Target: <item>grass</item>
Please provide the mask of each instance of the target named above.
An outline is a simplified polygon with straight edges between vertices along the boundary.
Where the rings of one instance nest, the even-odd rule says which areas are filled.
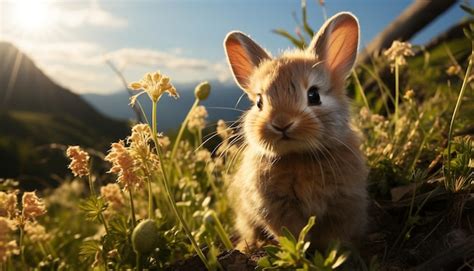
[[[355,90],[353,124],[364,138],[362,148],[367,157],[370,168],[369,189],[372,203],[371,212],[375,224],[359,249],[334,245],[327,251],[307,252],[308,245],[304,237],[314,223],[313,217],[297,239],[285,230],[277,246],[268,246],[263,250],[249,256],[260,270],[298,269],[305,270],[322,270],[345,269],[376,270],[390,267],[403,269],[417,266],[432,256],[433,251],[443,252],[443,237],[454,231],[461,231],[469,236],[474,234],[467,205],[472,205],[473,171],[473,150],[472,132],[462,132],[472,130],[472,79],[470,71],[472,56],[469,39],[456,39],[434,48],[428,54],[407,58],[408,65],[400,68],[395,78],[400,99],[393,100],[394,80],[379,74],[389,66],[384,58],[373,59],[373,64],[356,69],[349,85],[349,91]],[[169,143],[159,133],[159,125],[153,117],[143,143],[131,138],[124,145],[135,162],[131,168],[136,177],[136,186],[124,190],[123,182],[118,183],[118,193],[111,194],[103,190],[106,184],[115,182],[117,176],[100,174],[98,169],[110,166],[101,159],[95,158],[86,165],[91,168],[91,176],[66,180],[58,188],[42,191],[42,197],[47,207],[47,213],[13,228],[3,229],[0,241],[0,270],[25,270],[29,269],[54,270],[159,269],[172,268],[178,261],[198,256],[196,264],[211,270],[225,269],[218,255],[234,247],[233,216],[226,193],[226,186],[239,159],[237,139],[229,134],[237,128],[220,126],[221,133],[213,132],[202,137],[202,132],[211,129],[202,116],[198,128],[189,129],[186,117],[176,139]],[[43,121],[56,126],[51,116],[31,115],[15,112],[9,117],[38,125]],[[9,193],[14,194],[18,184],[10,181],[2,184],[0,201]],[[452,64],[453,58],[464,68],[463,74],[446,75],[445,70]],[[202,147],[210,137],[219,137],[221,142],[214,150]],[[6,214],[0,206],[1,219],[16,222],[21,214]],[[49,137],[47,128],[23,127]],[[60,126],[87,130],[87,127],[75,127],[73,120],[66,125],[61,122]],[[24,230],[26,224],[39,225],[36,232]],[[313,30],[306,23],[303,27],[307,33]],[[298,37],[291,41],[304,45],[303,41]],[[364,86],[376,85],[376,92]],[[21,205],[14,207],[20,212],[26,207]],[[192,109],[201,101],[198,95]],[[153,111],[160,104],[154,100]],[[473,263],[465,260],[465,267]],[[6,247],[8,242],[17,246]],[[142,235],[154,238],[138,238]]]

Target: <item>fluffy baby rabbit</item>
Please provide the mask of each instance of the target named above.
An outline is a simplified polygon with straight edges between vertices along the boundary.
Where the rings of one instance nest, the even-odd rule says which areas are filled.
[[[255,104],[245,113],[242,128],[245,138],[245,145],[239,169],[234,177],[229,190],[236,214],[236,227],[240,236],[239,249],[250,249],[262,243],[258,240],[272,239],[281,234],[282,227],[287,227],[296,237],[312,215],[316,217],[316,224],[309,237],[313,247],[323,249],[334,239],[347,243],[353,241],[363,233],[367,219],[367,199],[366,184],[367,170],[364,157],[359,148],[359,140],[349,124],[349,101],[344,88],[345,79],[350,73],[356,58],[359,39],[359,27],[357,19],[351,13],[339,13],[328,20],[305,50],[286,51],[280,57],[274,58],[246,35],[240,32],[230,32],[225,39],[224,45],[228,61],[237,83]]]

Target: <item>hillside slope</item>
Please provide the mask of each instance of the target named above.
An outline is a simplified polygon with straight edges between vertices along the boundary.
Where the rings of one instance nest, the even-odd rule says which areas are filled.
[[[0,111],[4,112],[12,110],[43,113],[55,115],[66,115],[79,121],[88,124],[88,126],[96,130],[98,134],[104,134],[111,138],[120,137],[126,134],[127,130],[127,125],[123,122],[109,118],[101,114],[85,101],[78,95],[73,93],[69,90],[58,85],[45,75],[28,56],[23,53],[10,43],[4,42],[0,42]]]

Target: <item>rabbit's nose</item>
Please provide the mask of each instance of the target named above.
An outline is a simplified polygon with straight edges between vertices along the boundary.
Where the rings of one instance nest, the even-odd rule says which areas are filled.
[[[274,129],[283,133],[285,133],[293,124],[293,122],[291,122],[285,125],[283,125],[272,123],[271,125]]]

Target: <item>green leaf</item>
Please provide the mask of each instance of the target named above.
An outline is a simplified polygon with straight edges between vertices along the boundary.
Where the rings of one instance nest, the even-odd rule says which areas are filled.
[[[293,234],[285,227],[282,228],[282,233],[284,237],[285,237],[293,243],[296,244],[297,241]]]
[[[80,203],[79,208],[85,213],[86,217],[87,220],[94,221],[99,221],[100,215],[102,212],[106,210],[107,206],[106,202],[101,198],[91,197],[88,198]]]
[[[309,26],[307,16],[306,0],[302,0],[302,5],[301,10],[302,8],[302,13],[303,27],[305,31],[309,37],[313,37],[314,36],[314,32],[312,28]]]
[[[288,251],[294,253],[296,253],[296,246],[295,242],[293,242],[287,238],[285,237],[281,237],[279,238],[280,246],[281,246],[283,250]]]
[[[95,240],[90,240],[86,241],[83,241],[79,249],[79,256],[81,256],[84,260],[88,261],[92,261],[95,257],[96,253],[101,250],[101,245],[99,241]]]
[[[302,229],[299,235],[298,242],[304,242],[304,240],[307,235],[313,226],[314,226],[316,217],[315,216],[311,216],[308,221],[307,225]]]
[[[305,41],[296,38],[290,34],[285,30],[281,29],[275,29],[271,31],[286,38],[297,47],[301,49],[304,49],[305,45]]]
[[[269,246],[265,246],[264,249],[268,255],[274,256],[280,251],[282,250],[277,246],[271,245],[267,245]]]
[[[324,265],[326,266],[330,266],[334,261],[337,255],[337,251],[336,249],[332,249],[328,255],[325,261],[324,260]]]
[[[265,257],[260,258],[257,263],[258,266],[264,268],[273,266],[272,265],[271,263],[268,256],[263,256]]]
[[[338,267],[346,261],[349,255],[349,252],[345,252],[341,254],[332,265],[331,267],[334,269]]]

